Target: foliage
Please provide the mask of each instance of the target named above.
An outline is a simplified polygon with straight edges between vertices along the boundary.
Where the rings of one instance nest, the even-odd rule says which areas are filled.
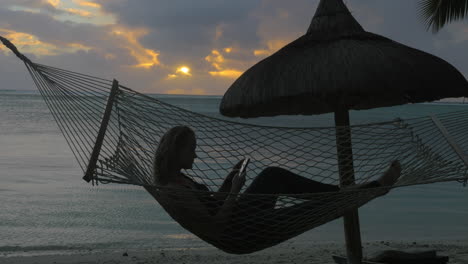
[[[446,24],[451,22],[460,20],[464,18],[468,15],[468,0],[420,0],[419,5],[419,9],[421,18],[426,22],[428,29],[431,28],[434,33],[439,31]]]

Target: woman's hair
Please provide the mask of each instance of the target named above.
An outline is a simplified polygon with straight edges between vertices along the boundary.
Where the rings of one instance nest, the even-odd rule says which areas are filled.
[[[155,183],[158,185],[164,185],[168,183],[168,168],[173,166],[174,162],[177,157],[177,154],[180,150],[182,146],[186,143],[190,136],[195,136],[194,131],[190,128],[186,126],[175,126],[170,129],[161,137],[155,156],[153,167],[153,172]]]

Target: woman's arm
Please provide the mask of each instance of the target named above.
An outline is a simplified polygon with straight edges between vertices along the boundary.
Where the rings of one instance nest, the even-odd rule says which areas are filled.
[[[232,179],[234,176],[238,171],[238,170],[233,169],[226,177],[223,182],[219,189],[218,188],[218,192],[227,192],[231,189],[232,183]]]
[[[224,202],[215,215],[210,215],[208,208],[199,199],[198,195],[194,192],[189,191],[187,195],[184,195],[184,202],[190,203],[190,205],[186,207],[183,214],[188,215],[188,227],[192,226],[194,228],[204,233],[202,234],[218,236],[225,229],[232,216],[233,211],[236,204],[237,197],[245,182],[245,172],[241,175],[233,176],[231,180],[231,188],[227,194]]]
[[[145,189],[156,199],[172,218],[185,228],[196,234],[210,235],[215,236],[219,235],[225,228],[230,218],[236,199],[237,194],[228,193],[226,200],[215,215],[211,215],[206,205],[201,202],[196,192],[188,189],[168,188],[158,188],[155,186],[144,186]]]
[[[228,220],[229,220],[230,217],[237,199],[236,199],[240,191],[245,183],[245,173],[241,174],[243,175],[238,175],[232,178],[231,191],[228,193],[225,201],[217,213],[214,217],[218,221],[222,222]]]
[[[226,177],[217,192],[213,194],[213,197],[218,200],[226,200],[228,197],[228,192],[230,192],[232,187],[232,180],[234,176],[238,173],[244,159],[242,159],[235,165],[231,171]]]
[[[216,200],[223,201],[227,198],[228,194],[232,187],[232,179],[235,175],[237,172],[237,170],[232,170],[226,177],[217,192],[213,193],[213,196]]]

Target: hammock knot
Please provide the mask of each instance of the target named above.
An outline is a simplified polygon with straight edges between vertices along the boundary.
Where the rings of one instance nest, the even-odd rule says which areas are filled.
[[[18,50],[14,44],[13,44],[7,39],[1,36],[0,37],[0,41],[8,48],[20,59],[27,64],[34,67],[34,63],[28,58],[18,51]]]

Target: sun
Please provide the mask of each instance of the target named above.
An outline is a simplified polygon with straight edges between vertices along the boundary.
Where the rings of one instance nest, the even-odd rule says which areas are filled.
[[[180,71],[186,74],[188,74],[190,71],[191,70],[187,67],[183,67],[179,70],[182,70]]]
[[[182,66],[178,68],[176,72],[177,73],[183,74],[184,75],[191,76],[192,74],[190,72],[190,68],[186,66]]]
[[[169,74],[168,73],[167,80],[174,79],[181,77],[182,78],[187,76],[190,77],[192,76],[191,71],[191,69],[187,66],[181,66],[176,69],[175,73]]]
[[[178,68],[176,72],[179,73],[190,76],[191,75],[190,71],[191,71],[189,67],[185,66],[182,66]]]

